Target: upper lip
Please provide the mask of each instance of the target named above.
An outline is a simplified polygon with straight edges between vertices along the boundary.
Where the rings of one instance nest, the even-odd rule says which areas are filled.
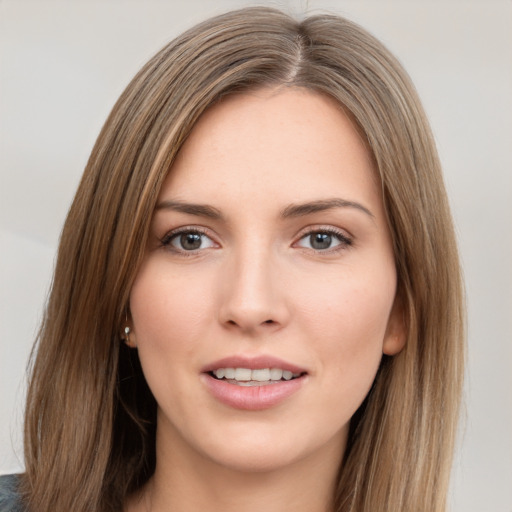
[[[261,355],[253,357],[239,355],[226,357],[213,362],[203,367],[201,372],[206,373],[211,372],[220,368],[244,368],[251,369],[276,368],[289,371],[300,374],[307,373],[306,369],[273,356],[265,355]]]

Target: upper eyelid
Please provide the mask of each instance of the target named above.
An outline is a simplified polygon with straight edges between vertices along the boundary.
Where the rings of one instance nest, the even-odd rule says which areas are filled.
[[[204,234],[208,236],[209,236],[211,230],[208,229],[201,226],[193,225],[185,225],[187,226],[182,226],[168,230],[163,237],[168,236],[173,236],[173,235],[185,232],[194,232]]]
[[[312,233],[319,232],[326,232],[336,234],[343,237],[348,239],[353,240],[354,236],[346,229],[331,225],[320,225],[313,225],[307,226],[298,231],[298,232],[295,236],[297,240],[302,238]]]
[[[192,226],[184,226],[167,231],[160,239],[161,243],[168,243],[171,239],[180,234],[189,232],[194,233],[198,233],[206,236],[216,243],[218,244],[217,238],[211,232],[205,228],[198,226],[190,225]]]

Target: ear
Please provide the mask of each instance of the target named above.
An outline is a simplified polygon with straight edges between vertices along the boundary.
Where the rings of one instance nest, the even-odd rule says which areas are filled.
[[[405,320],[403,302],[399,293],[397,293],[389,317],[383,344],[383,353],[390,356],[393,356],[399,353],[405,346],[407,335],[407,330]]]

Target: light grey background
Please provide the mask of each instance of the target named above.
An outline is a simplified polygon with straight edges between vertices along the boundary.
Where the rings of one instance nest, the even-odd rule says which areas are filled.
[[[298,13],[325,9],[345,15],[369,29],[395,52],[414,79],[433,126],[444,167],[457,227],[467,285],[469,316],[469,348],[465,419],[452,482],[452,510],[456,512],[512,512],[512,63],[512,2],[508,0],[309,0],[261,2]],[[231,8],[252,4],[241,0],[129,1],[0,0],[0,461],[0,473],[22,469],[22,417],[26,363],[48,289],[60,229],[92,145],[112,105],[134,73],[160,47],[184,29],[207,16]]]

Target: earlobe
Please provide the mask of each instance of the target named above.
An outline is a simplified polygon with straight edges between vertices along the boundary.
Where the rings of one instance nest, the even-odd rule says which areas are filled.
[[[403,305],[401,299],[397,294],[389,317],[383,344],[383,353],[390,356],[393,356],[399,353],[405,346],[407,335],[407,330],[405,322]]]

